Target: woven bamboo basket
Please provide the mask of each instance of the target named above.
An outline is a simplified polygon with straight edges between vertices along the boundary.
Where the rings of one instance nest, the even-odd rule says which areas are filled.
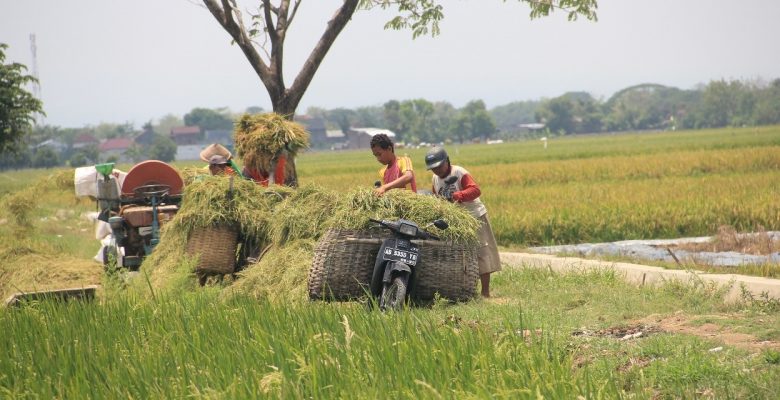
[[[189,256],[199,256],[198,262],[195,268],[195,272],[199,273],[216,274],[226,274],[233,273],[235,269],[236,254],[238,239],[238,231],[235,227],[226,225],[218,225],[193,230],[187,242],[186,251]]]
[[[367,295],[375,261],[383,239],[391,237],[389,232],[382,230],[345,230],[331,229],[320,239],[315,248],[313,262],[309,274],[308,285],[310,300],[350,300]],[[414,299],[426,301],[433,299],[436,292],[446,299],[459,301],[474,298],[478,273],[476,247],[448,242],[428,241],[414,241],[420,244],[420,255],[422,262],[416,271],[417,283],[411,295]]]

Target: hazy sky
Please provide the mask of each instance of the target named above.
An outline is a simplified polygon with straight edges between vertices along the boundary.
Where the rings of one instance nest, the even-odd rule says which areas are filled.
[[[780,79],[780,0],[599,0],[598,22],[568,22],[562,12],[544,19],[529,21],[527,6],[510,0],[443,0],[445,16],[440,37],[412,39],[409,31],[384,31],[383,25],[392,15],[378,10],[357,12],[331,48],[297,110],[302,114],[310,105],[327,108],[379,105],[390,99],[424,98],[433,101],[447,101],[458,107],[473,99],[483,99],[489,108],[515,101],[555,97],[567,91],[585,91],[605,99],[618,90],[639,83],[657,83],[687,89],[716,79]],[[137,126],[170,113],[181,116],[195,107],[227,107],[237,112],[251,105],[271,109],[268,95],[246,59],[206,9],[193,0],[0,0],[0,41],[9,45],[6,62],[17,61],[32,67],[29,34],[36,34],[39,77],[47,124],[75,127],[87,124],[132,122]],[[289,32],[286,50],[286,82],[291,82],[340,0],[305,0]]]

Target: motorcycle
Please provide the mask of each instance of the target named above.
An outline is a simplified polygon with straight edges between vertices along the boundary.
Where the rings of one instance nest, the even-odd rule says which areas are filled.
[[[371,221],[392,232],[394,237],[383,240],[377,256],[370,284],[371,295],[378,299],[379,310],[385,311],[386,309],[397,310],[403,307],[408,293],[412,293],[416,282],[416,269],[420,267],[422,262],[418,245],[411,240],[440,240],[439,236],[425,231],[431,224],[442,230],[449,228],[447,222],[441,219],[436,220],[422,228],[412,221],[401,219],[395,221],[370,219]]]

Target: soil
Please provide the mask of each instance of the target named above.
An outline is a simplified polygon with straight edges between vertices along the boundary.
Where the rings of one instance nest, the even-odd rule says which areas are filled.
[[[692,323],[691,317],[684,314],[680,312],[671,315],[651,315],[635,322],[641,324],[656,326],[660,332],[687,334],[720,342],[728,346],[732,346],[754,351],[757,350],[769,349],[780,350],[780,342],[767,340],[763,341],[758,340],[755,336],[748,334],[737,332],[730,328],[713,323],[707,323],[699,325]],[[732,319],[736,317],[717,315],[704,316],[709,319]],[[703,316],[698,316],[696,318],[702,318]]]
[[[767,349],[780,350],[780,342],[768,340],[760,341],[753,335],[737,332],[730,328],[714,323],[695,324],[691,317],[680,312],[670,315],[663,315],[655,314],[617,326],[607,328],[594,331],[578,330],[572,332],[572,336],[601,336],[625,341],[638,339],[652,335],[664,333],[685,334],[707,339],[726,345],[753,351],[759,351]],[[737,318],[732,316],[714,315],[696,316],[696,319],[705,318],[712,320],[723,320]]]

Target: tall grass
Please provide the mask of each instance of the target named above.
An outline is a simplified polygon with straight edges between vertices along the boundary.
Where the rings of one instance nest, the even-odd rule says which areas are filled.
[[[4,356],[0,360],[0,394],[14,398],[29,395],[44,398],[183,398],[187,397],[252,398],[267,396],[274,398],[462,398],[495,396],[501,398],[574,398],[581,395],[591,398],[617,395],[610,382],[594,383],[586,376],[574,376],[569,358],[562,344],[549,336],[530,342],[508,327],[472,326],[441,323],[428,317],[425,311],[382,314],[359,307],[319,304],[283,307],[236,298],[224,305],[205,293],[185,299],[162,299],[157,303],[139,303],[123,299],[100,306],[79,304],[59,305],[44,303],[20,312],[3,312],[0,317],[6,333],[0,342]]]

